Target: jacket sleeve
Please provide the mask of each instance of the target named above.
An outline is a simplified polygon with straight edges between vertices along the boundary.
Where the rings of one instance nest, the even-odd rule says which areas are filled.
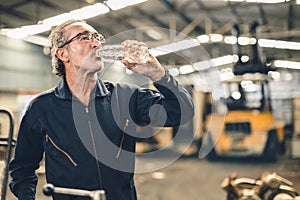
[[[151,123],[151,125],[156,126],[178,126],[187,122],[193,118],[194,114],[194,106],[192,98],[188,91],[176,80],[166,71],[165,76],[161,80],[154,82],[154,86],[158,89],[158,91],[150,90],[139,90],[137,96],[136,103],[137,107],[137,111],[135,120],[140,124],[146,123],[147,124]]]
[[[37,182],[37,176],[35,170],[39,168],[39,164],[42,158],[43,154],[43,148],[42,144],[41,135],[39,131],[38,118],[31,113],[31,111],[27,111],[22,120],[21,123],[18,134],[14,157],[10,163],[9,168],[10,174],[12,179],[9,186],[14,195],[20,200],[31,200],[35,199],[36,188]]]

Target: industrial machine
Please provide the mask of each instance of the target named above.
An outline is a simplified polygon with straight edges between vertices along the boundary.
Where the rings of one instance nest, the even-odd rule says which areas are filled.
[[[224,87],[228,91],[229,97],[221,101],[227,106],[228,110],[225,116],[213,113],[207,117],[206,123],[206,127],[211,144],[215,144],[207,156],[208,159],[214,159],[221,156],[259,156],[263,157],[267,160],[272,161],[276,160],[280,154],[284,152],[285,141],[284,130],[284,123],[278,122],[274,116],[271,108],[268,93],[267,94],[268,89],[267,85],[268,81],[264,76],[258,76],[256,75],[248,79],[242,76],[236,76],[232,79],[224,82]],[[214,123],[224,123],[223,127],[220,131],[213,128],[210,124]]]
[[[237,174],[234,174],[224,179],[221,184],[221,188],[226,192],[227,196],[226,200],[299,200],[300,196],[293,186],[292,182],[284,178],[273,172],[274,173],[264,172],[262,176],[256,179],[253,178],[237,177]]]
[[[250,156],[259,156],[271,161],[275,161],[285,148],[284,124],[277,121],[271,110],[270,95],[268,72],[273,69],[262,63],[258,55],[257,42],[251,46],[250,54],[252,52],[252,59],[246,62],[239,60],[233,68],[234,77],[223,82],[226,96],[220,101],[227,107],[227,111],[225,115],[214,113],[207,116],[205,124],[208,140],[212,148],[206,157],[209,159],[213,159],[224,156],[237,156],[241,157]],[[257,23],[253,23],[250,29],[253,34],[258,26]],[[240,59],[242,55],[239,44],[237,47],[238,51],[237,53]],[[235,33],[239,36],[237,27],[235,27]],[[224,125],[221,130],[214,128]]]

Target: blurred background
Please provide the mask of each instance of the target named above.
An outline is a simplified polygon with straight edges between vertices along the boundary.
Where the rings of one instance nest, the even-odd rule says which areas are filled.
[[[48,38],[51,28],[69,19],[83,19],[106,37],[107,45],[118,44],[127,39],[133,39],[145,42],[149,46],[149,50],[179,82],[183,84],[193,97],[195,105],[195,119],[180,127],[168,128],[150,128],[136,130],[145,136],[137,141],[137,173],[135,177],[138,195],[140,200],[164,200],[175,199],[200,200],[204,199],[214,200],[227,199],[227,194],[235,192],[227,188],[243,188],[239,194],[247,199],[268,199],[265,197],[255,198],[251,192],[264,189],[275,195],[273,199],[293,199],[300,190],[300,40],[300,0],[129,0],[68,0],[64,1],[50,0],[0,0],[0,109],[0,142],[1,194],[2,199],[16,199],[6,188],[8,180],[6,166],[12,155],[6,150],[13,149],[19,124],[27,105],[35,95],[54,86],[58,80],[51,72],[50,45]],[[105,62],[105,68],[98,75],[105,80],[133,83],[143,87],[154,88],[149,80],[126,69],[118,62]],[[43,162],[38,172],[40,179],[37,192],[37,199],[50,199],[42,194],[42,190],[45,180]],[[275,186],[269,187],[270,179],[276,182]],[[160,152],[154,156],[147,155],[152,152]],[[289,197],[279,197],[283,193]]]

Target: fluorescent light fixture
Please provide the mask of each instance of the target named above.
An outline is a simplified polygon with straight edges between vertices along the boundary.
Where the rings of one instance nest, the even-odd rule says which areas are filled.
[[[28,36],[22,39],[27,42],[28,42],[42,46],[46,47],[50,47],[51,45],[51,43],[49,39],[45,37],[33,35],[29,36]]]
[[[300,43],[298,42],[293,42],[277,40],[263,39],[259,39],[258,41],[258,45],[261,47],[275,48],[282,49],[299,50],[300,50]]]
[[[224,42],[227,44],[236,44],[237,42],[237,37],[233,36],[228,36],[224,37]]]
[[[168,50],[160,47],[156,47],[156,48],[149,49],[149,52],[154,56],[160,56],[165,55],[171,53],[173,53]]]
[[[180,73],[178,69],[179,68],[172,68],[168,69],[168,70],[170,74],[170,75],[174,76],[178,76]]]
[[[148,1],[146,0],[109,0],[106,2],[106,6],[107,4],[112,10],[116,10],[124,8],[128,6],[130,6],[144,2]]]
[[[300,0],[296,0],[296,4],[300,4]]]
[[[87,6],[65,13],[55,16],[48,18],[43,20],[43,24],[50,26],[56,26],[62,23],[71,19],[86,19],[94,17],[99,15],[104,14],[109,12],[109,8],[105,5],[101,3],[95,3],[97,4]]]
[[[246,37],[238,37],[238,44],[244,46],[249,45],[250,41],[250,38]]]
[[[234,91],[231,96],[236,100],[239,100],[241,97],[241,93],[238,91]]]
[[[238,62],[239,60],[239,56],[235,54],[231,57],[233,58],[233,62]]]
[[[243,2],[245,0],[223,0],[226,2],[230,1],[233,2]]]
[[[62,23],[71,19],[71,17],[70,13],[62,13],[64,14],[60,14],[49,18],[44,19],[42,22],[44,25],[51,26],[56,26]]]
[[[164,45],[154,48],[150,50],[150,53],[153,53],[153,55],[158,56],[165,55],[170,53],[175,52],[182,50],[187,49],[201,45],[197,39],[185,39],[187,40],[183,40],[176,42]]]
[[[269,71],[268,74],[270,76],[275,80],[279,79],[281,75],[279,72],[275,71]]]
[[[208,69],[212,67],[216,67],[228,64],[230,64],[234,63],[238,61],[235,57],[237,56],[235,55],[226,55],[228,56],[224,56],[216,58],[210,59],[211,60],[202,61],[194,63],[193,64],[195,70],[199,71]]]
[[[257,43],[257,39],[255,38],[249,38],[249,44],[252,45],[256,44]]]
[[[277,3],[282,3],[291,1],[289,0],[223,0],[226,2],[230,1],[231,2],[241,2],[256,3],[270,3],[268,4]]]
[[[226,56],[219,57],[217,58],[211,59],[211,61],[213,64],[213,66],[220,66],[228,64],[230,64],[234,63],[234,60],[233,55],[228,55]]]
[[[152,29],[150,29],[146,31],[147,35],[148,35],[152,38],[156,40],[161,40],[162,39],[162,35],[157,31]]]
[[[166,45],[164,45],[165,48],[173,52],[179,51],[181,50],[188,49],[194,47],[199,46],[199,42],[195,39],[185,39],[187,40],[182,40],[177,42]]]
[[[199,71],[209,69],[212,65],[213,64],[209,61],[202,61],[198,62],[193,64],[193,65],[195,69],[195,70]]]
[[[128,6],[127,3],[127,1],[125,0],[120,1],[118,0],[108,0],[106,3],[106,5],[110,7],[112,10],[116,10],[124,8]]]
[[[208,43],[210,39],[209,36],[204,34],[205,35],[201,35],[197,37],[198,41],[201,43]]]
[[[246,2],[248,2],[252,3],[250,2],[255,3],[270,3],[268,4],[276,3],[280,3],[289,2],[289,0],[246,0]]]
[[[277,67],[283,68],[296,69],[300,69],[300,62],[291,61],[279,60],[275,60],[274,62],[274,66]]]
[[[210,37],[211,42],[221,42],[223,40],[223,36],[220,34],[211,34]]]
[[[248,62],[250,58],[248,57],[250,56],[244,55],[241,57],[241,61],[244,63]]]
[[[179,70],[180,74],[186,74],[194,72],[194,69],[192,65],[184,65],[180,67]]]
[[[84,7],[73,11],[48,18],[43,20],[41,24],[23,26],[19,28],[13,29],[7,32],[7,36],[10,37],[18,39],[24,38],[28,36],[37,34],[50,30],[52,26],[55,26],[60,24],[68,20],[73,19],[87,19],[102,14],[109,12],[109,8],[103,4],[101,3],[96,3],[96,4]]]
[[[234,73],[232,72],[221,72],[220,75],[221,80],[224,81],[229,80],[234,78]]]
[[[86,19],[94,17],[99,15],[104,14],[109,12],[109,8],[103,4],[101,3],[96,3],[96,4],[88,6],[75,10],[71,11],[70,13],[70,17],[73,19]]]
[[[23,26],[19,28],[14,29],[7,31],[6,35],[9,37],[17,39],[21,39],[27,36],[32,35],[38,34],[46,31],[50,30],[50,27],[43,24],[36,24],[38,25],[33,25]]]

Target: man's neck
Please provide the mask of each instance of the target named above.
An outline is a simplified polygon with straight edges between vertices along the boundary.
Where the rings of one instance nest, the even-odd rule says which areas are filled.
[[[66,75],[66,80],[68,84],[70,90],[72,94],[73,95],[77,98],[86,106],[89,104],[90,97],[92,92],[96,86],[97,76],[96,72],[95,74],[81,73],[79,72],[75,74]]]

